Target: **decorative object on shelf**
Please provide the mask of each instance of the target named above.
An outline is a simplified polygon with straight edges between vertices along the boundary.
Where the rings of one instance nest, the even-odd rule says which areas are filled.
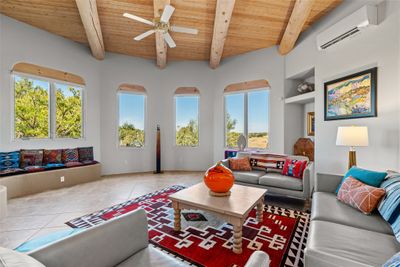
[[[236,149],[229,149],[225,150],[225,159],[230,158],[236,157],[238,152],[240,152]]]
[[[330,120],[347,119],[371,117],[377,117],[377,68],[375,67],[364,71],[349,75],[345,77],[327,82],[324,84],[325,96],[325,121]]]
[[[232,188],[234,181],[234,176],[231,170],[227,168],[220,162],[219,162],[207,170],[204,176],[204,182],[209,189],[210,189],[209,193],[213,196],[230,196],[230,189]]]
[[[310,136],[314,136],[315,134],[315,113],[313,112],[308,112],[307,115],[307,135]]]
[[[157,125],[156,143],[156,170],[153,172],[156,174],[164,173],[161,170],[161,146],[160,141],[161,143],[160,132],[160,125]]]
[[[301,82],[297,87],[297,91],[301,94],[302,94],[314,91],[314,84],[309,83],[304,81],[305,82]]]
[[[294,145],[294,150],[293,154],[295,155],[306,156],[308,157],[310,161],[314,161],[314,142],[309,138],[299,138]]]
[[[356,166],[356,154],[355,147],[368,146],[368,128],[365,126],[342,126],[338,127],[336,143],[337,146],[346,146],[350,147],[349,154],[349,159],[348,166],[349,170],[352,166]]]
[[[241,133],[238,139],[237,144],[238,145],[239,151],[244,151],[244,149],[245,149],[247,145],[247,141],[246,137],[242,134]]]

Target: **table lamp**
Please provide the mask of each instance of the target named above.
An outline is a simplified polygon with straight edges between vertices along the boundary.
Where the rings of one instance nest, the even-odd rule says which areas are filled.
[[[342,126],[338,127],[336,143],[337,146],[349,146],[349,159],[348,168],[350,169],[351,167],[356,165],[356,154],[355,147],[368,146],[368,128],[365,126]]]

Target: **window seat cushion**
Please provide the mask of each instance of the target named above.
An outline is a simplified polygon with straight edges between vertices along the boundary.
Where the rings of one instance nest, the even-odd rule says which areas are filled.
[[[85,165],[84,164],[80,162],[76,161],[71,161],[73,162],[67,162],[65,163],[65,167],[69,168],[73,167],[77,167]]]
[[[29,173],[33,172],[37,172],[44,171],[46,169],[45,166],[26,166],[24,169],[25,171]]]
[[[64,168],[66,167],[65,164],[59,163],[51,163],[47,164],[46,166],[44,166],[46,170],[50,170]]]
[[[25,170],[20,168],[10,168],[6,169],[0,170],[0,177],[10,176],[13,175],[20,174],[25,172]]]
[[[84,165],[91,165],[99,163],[98,161],[92,160],[87,160],[82,162],[80,162]]]

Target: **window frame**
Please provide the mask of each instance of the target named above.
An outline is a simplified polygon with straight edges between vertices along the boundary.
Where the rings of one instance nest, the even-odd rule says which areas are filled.
[[[269,87],[265,88],[260,88],[245,90],[236,91],[228,92],[224,92],[223,96],[224,98],[224,110],[223,114],[224,128],[223,132],[224,144],[224,149],[237,149],[237,146],[233,147],[229,147],[227,144],[227,122],[226,118],[227,110],[226,96],[233,95],[243,94],[244,95],[243,99],[244,103],[244,109],[243,116],[244,114],[243,122],[244,126],[243,127],[243,133],[246,137],[247,144],[246,145],[246,149],[253,151],[260,151],[262,150],[267,151],[270,147],[270,105],[271,101],[270,100],[270,93],[271,91]],[[267,131],[268,137],[268,146],[265,148],[248,148],[248,123],[249,119],[248,114],[248,94],[254,92],[258,91],[268,91],[268,99],[267,108],[268,114],[267,121],[268,133]]]
[[[39,141],[52,141],[75,140],[86,140],[86,86],[82,84],[77,84],[69,82],[35,75],[13,71],[11,73],[11,84],[10,88],[12,88],[11,99],[12,106],[11,119],[11,141],[14,142]],[[48,119],[48,130],[49,134],[48,137],[44,138],[29,137],[25,138],[16,138],[15,129],[15,90],[16,76],[30,79],[37,80],[49,83],[49,97],[48,110],[49,114]],[[56,84],[62,84],[80,88],[81,92],[81,114],[82,118],[81,127],[81,135],[79,138],[57,137],[56,134],[56,93],[55,95],[56,88]]]
[[[174,134],[173,133],[174,139],[174,147],[179,148],[185,149],[189,149],[191,148],[195,149],[200,147],[200,115],[201,117],[200,110],[200,103],[201,99],[200,98],[200,94],[196,93],[198,94],[174,94],[174,112],[173,110],[174,118],[174,130],[173,128]],[[197,145],[193,146],[188,146],[178,145],[176,140],[177,134],[177,108],[176,101],[178,97],[197,97],[198,104],[197,111],[197,120],[198,126],[197,124],[198,130],[198,140]]]
[[[118,149],[128,149],[141,150],[146,148],[148,143],[147,140],[147,93],[145,92],[140,92],[118,89],[116,95],[116,116],[117,118],[116,123],[116,145]],[[144,135],[144,142],[143,146],[139,147],[129,146],[120,146],[119,133],[120,111],[120,98],[119,98],[121,94],[139,95],[144,96],[144,121],[143,125]]]

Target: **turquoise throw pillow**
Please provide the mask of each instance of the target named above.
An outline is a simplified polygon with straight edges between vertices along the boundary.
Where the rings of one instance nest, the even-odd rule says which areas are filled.
[[[379,187],[387,175],[387,173],[385,172],[377,172],[363,169],[353,166],[345,175],[340,184],[336,190],[336,194],[337,194],[343,182],[347,177],[351,176],[356,179],[368,185],[375,187]]]
[[[34,250],[54,242],[64,238],[75,234],[80,232],[85,229],[81,228],[74,228],[76,229],[72,229],[62,230],[49,234],[35,238],[31,240],[25,242],[16,248],[15,250],[19,252],[26,253]]]

